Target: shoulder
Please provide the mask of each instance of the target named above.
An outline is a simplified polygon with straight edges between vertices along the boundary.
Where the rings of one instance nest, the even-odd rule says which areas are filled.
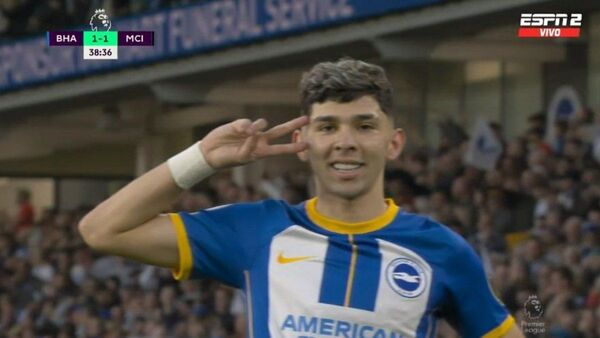
[[[455,260],[468,254],[472,249],[468,242],[462,236],[443,224],[434,220],[427,216],[400,211],[394,221],[386,231],[392,237],[396,237],[400,240],[406,243],[410,242],[415,247],[423,251],[428,252],[435,256],[435,260]]]
[[[429,219],[423,226],[432,232],[431,236],[436,245],[443,248],[444,254],[443,258],[445,269],[449,269],[453,271],[474,271],[480,268],[481,262],[479,257],[469,242],[462,236],[443,224],[433,220]]]
[[[212,236],[218,235],[232,240],[237,239],[240,243],[244,243],[248,245],[254,245],[257,243],[262,243],[291,225],[291,221],[287,208],[289,207],[286,202],[275,200],[263,200],[255,202],[228,204],[202,210],[192,213],[179,213],[186,227],[186,231],[197,238],[209,238],[208,233]]]
[[[474,252],[473,249],[466,239],[456,232],[445,225],[427,217],[427,221],[423,224],[423,228],[429,229],[435,235],[431,236],[436,239],[446,247],[448,252],[447,258],[450,260],[457,259],[462,259]]]
[[[234,214],[242,216],[247,216],[252,215],[256,216],[265,213],[281,211],[285,211],[286,207],[289,207],[286,202],[272,199],[267,199],[254,202],[250,202],[227,204],[217,206],[198,211],[197,213],[226,214]]]
[[[271,220],[280,220],[287,217],[287,209],[290,205],[283,201],[269,199],[254,202],[227,204],[201,210],[191,213],[181,213],[184,218],[206,222],[210,223],[213,222],[221,224],[236,224],[257,223],[264,224]]]
[[[401,211],[400,211],[391,225],[391,229],[389,230],[402,232],[409,231],[413,236],[427,238],[431,240],[444,242],[454,246],[463,246],[468,244],[463,237],[445,225],[427,216]]]

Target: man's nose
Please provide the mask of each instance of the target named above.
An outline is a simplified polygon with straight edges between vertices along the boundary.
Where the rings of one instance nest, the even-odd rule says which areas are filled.
[[[349,127],[343,127],[338,130],[336,137],[335,146],[335,150],[354,150],[357,148],[357,144],[356,139],[354,133]]]

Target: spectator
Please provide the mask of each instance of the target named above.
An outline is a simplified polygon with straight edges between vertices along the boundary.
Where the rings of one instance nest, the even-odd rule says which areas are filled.
[[[480,211],[477,223],[477,231],[471,240],[471,243],[476,250],[482,257],[485,255],[489,255],[493,253],[503,253],[506,249],[506,244],[504,238],[495,229],[493,215],[488,211],[483,210]]]
[[[17,202],[19,209],[15,225],[15,232],[18,233],[29,230],[32,226],[34,222],[34,210],[33,206],[31,202],[31,193],[27,190],[20,190],[17,195]]]

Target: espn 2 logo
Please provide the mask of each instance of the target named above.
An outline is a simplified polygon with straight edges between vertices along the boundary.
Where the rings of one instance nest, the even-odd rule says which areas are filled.
[[[557,14],[551,13],[538,13],[534,14],[530,13],[521,14],[520,25],[518,36],[522,38],[578,38],[580,35],[580,29],[582,22],[582,14],[580,13],[567,14],[561,13]]]

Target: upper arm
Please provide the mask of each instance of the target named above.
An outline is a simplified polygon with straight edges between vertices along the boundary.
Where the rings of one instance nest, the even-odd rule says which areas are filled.
[[[496,297],[490,287],[481,262],[471,247],[462,239],[458,243],[456,252],[452,254],[446,265],[447,285],[450,295],[448,317],[463,337],[484,337],[489,338],[503,337],[515,324],[514,318],[509,313],[505,307]]]
[[[103,243],[89,243],[93,247],[98,250],[132,259],[142,263],[176,269],[179,264],[179,256],[176,232],[169,215],[163,215],[161,214],[148,221],[140,226],[124,232],[112,235],[111,238]]]
[[[284,223],[279,207],[274,203],[266,202],[227,205],[191,213],[185,213],[171,214],[176,231],[180,257],[179,269],[174,271],[175,279],[198,278],[211,278],[240,289],[244,283],[244,271],[249,270],[263,246],[271,237],[276,227],[272,225]]]

